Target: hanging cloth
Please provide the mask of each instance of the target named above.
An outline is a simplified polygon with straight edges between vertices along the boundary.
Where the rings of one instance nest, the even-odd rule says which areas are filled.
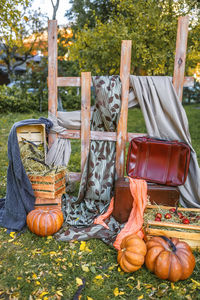
[[[180,191],[180,204],[185,207],[195,207],[200,208],[200,171],[195,151],[192,147],[187,117],[184,109],[176,94],[170,77],[150,76],[136,76],[130,75],[130,85],[133,89],[135,95],[141,108],[144,118],[148,135],[151,136],[163,139],[181,141],[187,143],[191,149],[191,155],[188,175],[185,184],[178,187]]]
[[[110,203],[112,196],[113,187],[115,175],[115,155],[116,151],[115,146],[115,142],[95,140],[90,143],[89,154],[83,170],[78,197],[78,199],[74,197],[70,198],[66,193],[64,203],[64,209],[65,221],[72,226],[83,226],[92,225],[94,218],[106,211]],[[98,76],[93,78],[93,84],[95,88],[96,96],[96,102],[93,113],[91,124],[91,131],[116,131],[118,122],[121,105],[121,84],[119,76],[112,76],[108,77]]]

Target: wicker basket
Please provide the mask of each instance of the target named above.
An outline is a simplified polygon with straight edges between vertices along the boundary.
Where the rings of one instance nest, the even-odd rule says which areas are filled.
[[[184,224],[177,223],[158,221],[148,220],[146,226],[145,224],[144,229],[145,235],[147,240],[151,238],[153,236],[159,236],[163,235],[169,237],[175,237],[180,239],[180,240],[188,243],[192,249],[200,249],[200,225]],[[184,208],[178,208],[178,211],[183,213],[185,212],[189,212],[200,215],[200,209]],[[146,212],[150,209],[154,209],[158,208],[158,206],[154,205],[150,205],[146,207]],[[161,206],[160,207],[162,210],[166,210],[167,213],[171,207]]]

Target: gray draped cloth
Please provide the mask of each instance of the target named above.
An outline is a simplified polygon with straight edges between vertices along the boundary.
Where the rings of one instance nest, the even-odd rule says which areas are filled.
[[[169,140],[176,140],[185,142],[191,147],[191,156],[188,175],[185,184],[179,187],[181,196],[180,199],[180,203],[185,207],[195,207],[200,208],[200,171],[195,151],[192,147],[187,117],[184,109],[176,94],[170,77],[151,76],[132,76],[130,78],[130,86],[133,88],[135,96],[141,108],[144,118],[148,135]]]

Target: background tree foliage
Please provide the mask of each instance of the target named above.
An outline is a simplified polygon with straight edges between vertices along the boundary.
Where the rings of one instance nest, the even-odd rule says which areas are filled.
[[[83,28],[86,23],[89,28],[90,28],[94,27],[96,23],[96,16],[103,23],[104,23],[109,20],[110,15],[114,12],[116,12],[116,5],[121,1],[117,0],[114,4],[113,1],[107,0],[70,0],[69,2],[72,6],[71,5],[71,9],[66,12],[66,17],[70,20],[72,21],[72,26],[74,30],[77,30]]]
[[[46,23],[43,15],[39,11],[33,11],[31,8],[31,0],[7,0],[9,1],[2,0],[0,4],[0,51],[1,63],[5,65],[10,80],[12,81],[15,69],[19,66],[26,62],[32,53],[34,49],[38,48],[39,50],[40,45],[37,41],[38,37],[41,33],[43,27]],[[31,35],[32,33],[32,39],[27,43],[25,43],[25,39]]]
[[[86,71],[91,70],[93,74],[119,74],[121,40],[126,39],[131,39],[133,43],[132,54],[132,73],[139,75],[173,75],[174,58],[176,42],[177,20],[179,16],[186,15],[190,15],[190,26],[188,44],[188,53],[186,69],[187,74],[198,62],[199,50],[200,23],[199,16],[199,1],[191,0],[143,0],[139,1],[135,0],[130,0],[90,1],[72,0],[73,5],[69,13],[74,18],[74,22],[79,29],[76,33],[75,37],[75,41],[70,48],[70,59],[79,62],[80,71]],[[103,5],[105,2],[110,9],[103,12]],[[87,21],[91,15],[91,21]],[[97,2],[99,2],[99,6],[97,7]]]

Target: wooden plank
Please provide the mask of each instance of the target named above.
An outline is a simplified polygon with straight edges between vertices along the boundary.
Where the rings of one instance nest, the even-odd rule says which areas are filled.
[[[193,87],[194,85],[194,77],[184,77],[183,87]]]
[[[54,182],[65,177],[65,172],[63,171],[57,174],[53,175],[48,175],[44,176],[40,175],[28,175],[30,181],[33,182],[39,182],[43,183],[41,182],[48,183],[56,183]]]
[[[131,53],[132,41],[128,40],[126,41],[122,41],[121,52],[120,72],[120,76],[122,85],[122,90],[121,97],[122,101],[121,110],[118,126],[117,133],[116,154],[116,173],[117,177],[122,177],[124,176],[125,154],[126,138],[127,134],[127,127],[128,109],[129,87],[130,68],[131,62]]]
[[[147,234],[159,236],[160,235],[164,235],[170,237],[174,237],[181,238],[189,240],[199,240],[200,242],[200,233],[196,233],[186,232],[178,231],[166,230],[158,229],[146,228],[145,230]]]
[[[35,203],[35,207],[42,207],[43,204],[44,206],[45,207],[50,206],[54,207],[53,206],[57,207],[58,205],[60,208],[61,204],[61,198],[62,196],[60,195],[55,198],[49,199],[44,198],[36,197]]]
[[[54,184],[46,184],[36,183],[32,183],[32,187],[35,193],[36,190],[41,191],[45,191],[54,192],[55,188],[54,190]]]
[[[93,140],[112,141],[116,141],[117,139],[117,133],[115,132],[105,132],[95,131],[91,131],[90,134],[90,139]],[[73,139],[80,139],[80,130],[65,130],[64,133],[57,135],[60,137],[66,139],[64,138]],[[145,133],[127,133],[126,138],[126,142],[130,142],[133,138],[140,136],[147,136],[147,134]]]
[[[80,87],[81,85],[81,81],[80,77],[58,77],[57,80],[57,86],[64,87],[71,86],[71,87],[75,86],[76,87]],[[194,78],[192,77],[184,77],[184,81],[183,86],[186,87],[190,87],[194,86]],[[91,81],[91,85],[92,87],[92,83]]]
[[[198,208],[185,208],[182,207],[178,208],[178,211],[195,212],[200,213],[200,209]],[[158,205],[148,205],[147,204],[146,209],[158,209]],[[159,206],[159,210],[160,209],[168,210],[172,208],[171,206],[161,206],[163,205]]]
[[[81,173],[75,172],[69,172],[67,179],[67,181],[71,182],[80,181],[81,179]]]
[[[200,232],[200,226],[184,224],[177,223],[165,222],[149,221],[148,220],[148,225],[153,226],[157,226],[171,228],[179,228],[189,230],[199,230]]]
[[[90,140],[90,120],[91,116],[90,115],[91,85],[91,73],[89,72],[82,72],[81,75],[81,172],[83,172],[83,169],[89,152]]]
[[[65,187],[62,188],[57,191],[34,191],[34,193],[35,197],[46,198],[50,199],[50,198],[52,199],[59,195],[63,194],[64,192],[65,194]]]
[[[79,87],[81,86],[81,78],[79,77],[58,77],[57,80],[57,86],[62,87],[69,86],[74,87],[72,86]]]
[[[52,113],[53,115],[57,115],[57,21],[55,20],[52,20],[48,21],[48,111]],[[56,139],[57,138],[56,134],[50,133],[49,136],[49,147],[52,147],[51,146]]]
[[[186,56],[187,45],[188,29],[189,17],[187,16],[183,16],[185,17],[179,17],[178,22],[178,26],[176,44],[176,52],[174,65],[173,84],[178,97],[181,102],[182,98],[184,79],[185,64]]]
[[[199,251],[200,247],[200,240],[192,240],[185,238],[187,239],[181,238],[179,238],[179,240],[185,242],[190,246],[192,250],[198,249]],[[149,234],[146,236],[146,240],[148,240],[152,238],[154,236],[156,235],[153,235]]]

